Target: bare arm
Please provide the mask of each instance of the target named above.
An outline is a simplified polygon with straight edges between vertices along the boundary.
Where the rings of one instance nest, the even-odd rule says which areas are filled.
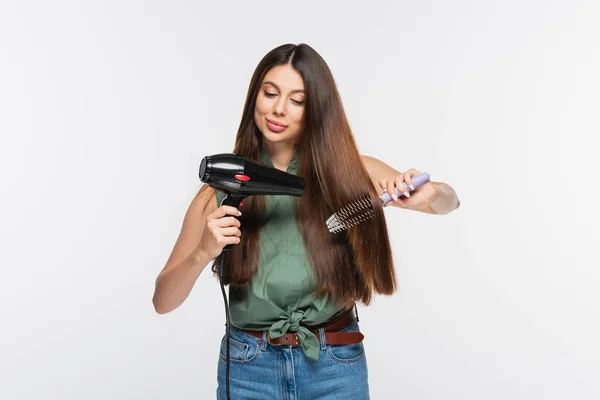
[[[169,258],[156,280],[155,285],[155,290],[152,301],[156,312],[160,314],[168,313],[181,305],[189,295],[197,279],[208,263],[217,256],[225,245],[231,243],[238,243],[240,234],[239,228],[240,224],[235,218],[221,218],[228,214],[237,214],[237,209],[225,206],[217,208],[215,194],[211,188],[198,193],[195,197],[186,213],[180,234]]]
[[[434,200],[429,204],[410,204],[418,202],[413,198],[404,199],[402,196],[401,201],[388,203],[400,206],[406,209],[432,214],[446,214],[460,206],[460,202],[453,188],[445,183],[429,181],[416,190],[422,193],[426,191],[435,193]],[[385,163],[373,157],[362,155],[363,164],[368,172],[372,182],[379,194],[384,193],[380,183],[382,181],[388,181],[392,180],[401,173]]]
[[[441,182],[434,182],[434,185],[439,194],[435,200],[430,204],[430,208],[440,215],[448,214],[450,212],[460,207],[460,202],[454,189],[449,185],[445,183]]]

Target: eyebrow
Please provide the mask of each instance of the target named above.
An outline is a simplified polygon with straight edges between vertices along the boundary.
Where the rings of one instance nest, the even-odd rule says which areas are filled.
[[[281,90],[274,82],[270,81],[264,81],[262,85],[267,84],[274,86],[277,90],[281,91]],[[289,93],[304,93],[304,90],[298,89],[297,90],[293,90]]]

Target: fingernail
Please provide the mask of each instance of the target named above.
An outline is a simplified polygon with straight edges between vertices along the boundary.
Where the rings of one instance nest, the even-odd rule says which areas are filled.
[[[242,216],[240,215],[242,215],[241,211],[238,210],[238,215]]]
[[[410,190],[414,190],[414,186],[412,184],[408,186],[412,189]]]
[[[403,193],[406,197],[410,197],[410,196],[409,192],[403,192]]]
[[[392,194],[393,201],[394,199],[395,201],[399,199],[398,198],[396,194]]]

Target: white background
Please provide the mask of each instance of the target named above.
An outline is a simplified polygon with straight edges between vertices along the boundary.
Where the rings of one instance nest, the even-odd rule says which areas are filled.
[[[451,185],[458,193],[462,207],[443,217],[393,208],[386,209],[399,281],[398,294],[376,297],[373,306],[359,308],[373,399],[600,399],[600,311],[598,145],[600,7],[595,0],[564,0],[348,2],[238,2],[162,1],[42,2],[1,0],[0,5],[0,263],[0,399],[214,399],[219,342],[224,330],[224,311],[219,286],[205,269],[185,304],[167,315],[156,315],[151,302],[156,277],[170,253],[188,205],[199,187],[198,166],[203,156],[232,150],[250,77],[259,60],[273,48],[285,43],[308,43],[324,57],[333,72],[361,152],[378,158],[400,170],[415,168]]]

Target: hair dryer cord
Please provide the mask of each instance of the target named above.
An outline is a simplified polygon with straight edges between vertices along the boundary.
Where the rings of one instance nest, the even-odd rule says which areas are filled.
[[[226,396],[227,400],[230,400],[229,378],[230,364],[230,317],[228,303],[223,281],[223,269],[225,254],[227,252],[222,252],[220,256],[216,259],[211,268],[212,272],[216,273],[217,271],[219,274],[219,280],[222,293],[224,301],[226,318],[226,357],[227,361],[226,364]]]

